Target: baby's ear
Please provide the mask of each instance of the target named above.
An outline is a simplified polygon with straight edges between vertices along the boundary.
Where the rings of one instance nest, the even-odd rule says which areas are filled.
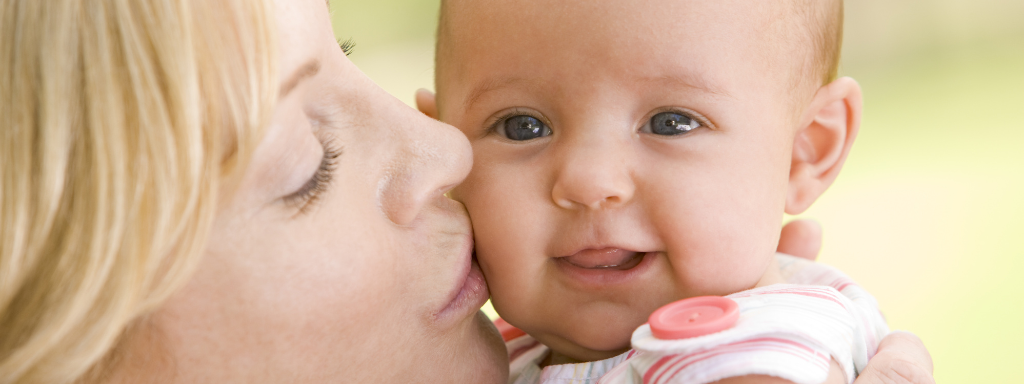
[[[862,109],[862,97],[861,90],[857,82],[851,78],[844,77],[820,88],[817,92],[800,120],[800,126],[795,138],[785,213],[796,215],[803,212],[834,182],[846,159],[859,129]]]
[[[438,119],[436,100],[435,94],[427,89],[419,88],[415,94],[415,98],[417,109],[426,115],[436,120]]]

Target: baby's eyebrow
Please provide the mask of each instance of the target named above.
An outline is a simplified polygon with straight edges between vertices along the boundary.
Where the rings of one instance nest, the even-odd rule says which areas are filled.
[[[463,107],[466,111],[484,95],[487,93],[526,83],[537,83],[537,81],[519,77],[506,78],[492,79],[484,82],[472,90]]]
[[[719,96],[731,98],[731,95],[722,88],[708,81],[706,77],[687,74],[680,75],[678,74],[670,74],[666,75],[644,76],[638,79],[640,82],[649,83],[653,86],[658,85],[684,88],[688,88]]]
[[[710,82],[703,76],[688,74],[674,74],[643,76],[635,78],[639,82],[650,84],[647,86],[666,86],[692,89],[717,96],[731,98],[730,94],[720,87]],[[525,84],[530,85],[538,85],[543,82],[520,77],[509,77],[503,78],[491,79],[482,83],[471,91],[462,109],[467,110],[481,98],[488,93],[511,87]]]

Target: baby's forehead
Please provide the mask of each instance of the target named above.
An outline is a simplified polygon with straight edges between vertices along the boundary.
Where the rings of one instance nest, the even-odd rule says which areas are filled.
[[[509,0],[499,1],[477,0],[443,0],[438,34],[437,65],[438,92],[442,91],[451,74],[462,74],[481,69],[479,65],[508,54],[532,58],[533,68],[519,68],[527,71],[547,65],[565,65],[566,61],[551,60],[556,56],[579,54],[581,61],[576,64],[581,69],[610,64],[598,55],[582,55],[586,51],[607,50],[606,56],[631,55],[635,65],[651,65],[650,60],[713,59],[714,63],[703,64],[724,67],[762,65],[761,72],[782,71],[805,74],[809,71],[790,71],[795,66],[808,66],[804,62],[816,46],[807,30],[807,19],[819,13],[804,5],[808,0],[792,0],[765,2],[737,1],[637,0]],[[820,3],[827,1],[809,0]]]
[[[646,37],[653,39],[676,36],[680,34],[699,35],[709,38],[725,33],[758,32],[746,34],[747,38],[766,38],[766,32],[777,31],[790,24],[781,19],[794,14],[783,3],[796,0],[771,1],[751,6],[746,2],[728,1],[658,0],[443,0],[438,38],[441,46],[451,42],[465,43],[469,41],[494,38],[495,32],[519,39],[543,38],[547,44],[563,41],[585,44],[597,37],[605,39],[608,43]],[[707,29],[712,25],[726,28]],[[662,41],[669,45],[673,41]]]

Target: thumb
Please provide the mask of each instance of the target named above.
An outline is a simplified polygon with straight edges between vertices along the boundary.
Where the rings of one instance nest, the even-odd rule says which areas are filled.
[[[782,229],[777,250],[779,252],[811,260],[815,260],[817,258],[822,246],[822,228],[816,221],[809,219],[797,219],[786,224]]]
[[[878,352],[870,360],[865,369],[855,381],[854,384],[935,384],[933,373],[933,362],[930,355],[921,340],[916,336],[907,332],[896,331],[883,338],[878,348]]]
[[[426,89],[420,88],[415,92],[415,100],[418,110],[428,116],[436,120],[438,119],[438,114],[436,100],[436,95],[432,92]]]

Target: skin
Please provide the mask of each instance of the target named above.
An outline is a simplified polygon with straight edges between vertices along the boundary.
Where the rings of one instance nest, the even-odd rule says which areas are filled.
[[[281,0],[276,3],[280,37],[282,95],[263,139],[235,191],[222,199],[208,247],[192,280],[137,328],[111,381],[136,383],[431,382],[499,383],[507,378],[507,357],[499,335],[479,309],[489,294],[478,271],[471,272],[472,231],[464,207],[442,195],[466,176],[472,163],[470,145],[459,131],[423,116],[379,89],[344,56],[334,39],[326,6],[322,0]],[[322,162],[325,138],[341,151],[331,176],[333,181],[322,189],[316,202],[303,208],[285,198],[304,186]],[[311,71],[310,62],[319,62],[318,71]]]
[[[464,263],[457,253],[468,230],[464,212],[438,193],[464,177],[470,165],[466,140],[451,127],[423,118],[377,88],[337,50],[322,1],[279,1],[281,79],[289,79],[313,57],[321,60],[319,73],[303,80],[282,98],[265,137],[236,192],[223,197],[211,243],[195,276],[176,296],[134,328],[108,381],[132,383],[395,382],[504,382],[508,373],[506,355],[496,332],[476,310],[478,303],[472,300],[441,318],[437,314],[449,305],[450,293],[465,278],[448,274]],[[344,151],[336,167],[332,184],[313,207],[300,214],[298,206],[283,203],[282,197],[298,189],[321,161],[322,148],[316,134],[325,130]],[[891,383],[892,372],[926,368],[930,379],[931,361],[918,339],[888,337],[864,374],[877,374],[875,383]],[[794,231],[819,239],[813,232]],[[813,240],[796,239],[794,245]]]
[[[664,0],[607,2],[518,0],[501,2],[452,1],[447,15],[447,43],[439,52],[437,105],[426,96],[420,109],[460,128],[472,142],[476,167],[451,196],[465,203],[473,218],[478,258],[490,285],[494,305],[503,318],[553,349],[549,364],[606,359],[628,350],[630,333],[660,306],[686,297],[729,294],[778,281],[773,255],[779,241],[782,213],[800,213],[833,182],[859,129],[860,91],[855,81],[845,78],[823,87],[792,83],[790,74],[801,62],[791,57],[805,52],[768,50],[774,37],[771,16],[782,12],[775,3],[752,6],[747,2],[713,2]],[[582,270],[566,263],[592,251],[616,249],[645,254],[642,262],[628,270]],[[495,128],[508,115],[530,115],[550,127],[551,135],[525,141],[512,141]],[[703,126],[682,136],[658,136],[646,126],[653,115],[669,110],[694,116]],[[683,20],[685,27],[667,27],[666,20]]]

